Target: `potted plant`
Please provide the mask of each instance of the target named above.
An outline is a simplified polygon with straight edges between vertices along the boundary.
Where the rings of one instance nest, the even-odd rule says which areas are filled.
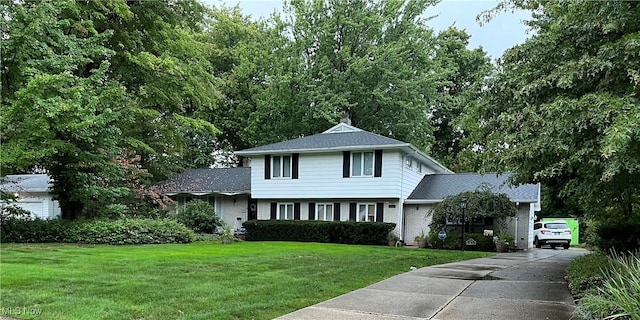
[[[499,252],[505,252],[507,251],[510,244],[511,243],[513,243],[513,237],[509,235],[505,232],[502,229],[498,234],[498,235],[494,237],[494,242],[496,246],[496,251]]]
[[[422,229],[419,235],[417,235],[414,239],[415,242],[419,248],[426,248],[427,242],[427,236],[425,233],[424,229]]]
[[[400,239],[395,233],[391,232],[389,232],[387,236],[388,244],[390,246],[396,246],[397,243]]]

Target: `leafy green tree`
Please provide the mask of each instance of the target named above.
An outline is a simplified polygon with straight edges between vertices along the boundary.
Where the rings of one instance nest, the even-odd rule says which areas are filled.
[[[437,233],[445,227],[447,219],[453,220],[462,219],[462,212],[460,204],[464,198],[467,205],[465,211],[465,221],[471,221],[475,218],[482,218],[489,217],[497,219],[502,219],[516,216],[517,211],[515,206],[506,194],[495,194],[490,191],[481,191],[465,192],[455,195],[447,197],[434,208],[432,212],[432,222],[430,226],[431,233]]]
[[[459,125],[459,117],[468,105],[475,103],[481,95],[484,80],[489,74],[493,67],[487,54],[480,48],[468,49],[470,36],[465,30],[461,30],[451,26],[437,35],[436,40],[436,52],[435,59],[446,73],[444,77],[446,80],[438,88],[438,94],[429,109],[430,119],[434,127],[434,144],[432,148],[431,156],[456,171],[473,171],[473,166],[461,153],[463,149],[462,141],[465,136],[465,129]]]
[[[110,59],[114,52],[103,45],[111,33],[107,31],[97,32],[90,22],[82,19],[78,2],[73,1],[43,2],[9,3],[0,8],[6,27],[2,44],[3,59],[2,82],[2,109],[0,123],[3,149],[2,168],[9,172],[25,171],[37,164],[47,168],[54,181],[53,193],[59,200],[64,218],[74,218],[90,205],[98,208],[126,194],[127,190],[109,182],[109,177],[117,179],[118,167],[111,161],[119,151],[118,141],[122,126],[131,122],[124,88],[109,76]]]
[[[473,127],[472,144],[482,152],[483,167],[488,170],[514,170],[518,182],[552,182],[560,191],[560,196],[577,203],[588,216],[613,224],[639,222],[640,186],[637,182],[640,178],[640,76],[640,3],[633,1],[537,1],[520,0],[503,3],[498,9],[511,7],[532,10],[534,18],[528,23],[534,34],[525,42],[507,51],[498,63],[498,71],[488,84],[485,100],[467,111],[467,126]]]
[[[267,143],[319,132],[336,123],[343,113],[348,113],[353,124],[364,129],[412,143],[426,150],[433,143],[433,127],[428,120],[429,105],[434,101],[444,73],[432,57],[436,54],[434,35],[423,17],[426,9],[436,2],[431,0],[355,1],[315,1],[293,0],[284,4],[284,15],[273,17],[275,37],[270,38],[273,44],[268,76],[265,80],[265,90],[257,96],[259,102],[246,131],[257,137],[254,143]]]

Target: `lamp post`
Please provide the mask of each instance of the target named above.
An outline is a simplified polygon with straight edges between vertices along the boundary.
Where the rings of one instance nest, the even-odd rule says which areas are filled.
[[[466,223],[465,215],[465,211],[467,204],[467,200],[466,198],[462,198],[460,204],[460,206],[462,210],[462,229],[461,246],[461,250],[464,251],[465,239],[465,221]]]

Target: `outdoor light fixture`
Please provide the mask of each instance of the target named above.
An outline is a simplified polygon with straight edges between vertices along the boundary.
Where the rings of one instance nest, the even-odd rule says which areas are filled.
[[[460,206],[462,210],[462,229],[461,246],[461,250],[464,251],[465,239],[465,210],[467,206],[467,200],[466,198],[462,198],[460,201]]]

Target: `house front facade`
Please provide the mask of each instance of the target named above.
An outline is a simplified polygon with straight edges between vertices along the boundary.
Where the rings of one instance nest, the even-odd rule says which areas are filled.
[[[216,211],[225,216],[241,217],[244,221],[253,219],[266,220],[304,220],[390,222],[396,224],[395,233],[408,244],[412,244],[414,237],[423,231],[428,233],[431,220],[430,211],[448,196],[467,191],[474,191],[489,188],[492,192],[508,194],[518,211],[518,216],[506,221],[479,221],[471,228],[482,229],[503,229],[514,236],[520,249],[531,249],[534,212],[540,210],[539,185],[512,186],[508,182],[509,174],[456,174],[410,144],[359,129],[343,121],[322,133],[239,151],[235,154],[249,160],[250,168],[213,169],[195,169],[186,173],[181,177],[185,182],[173,189],[171,195],[180,205],[196,196],[214,197],[213,205],[229,200],[229,192],[225,192],[219,187],[185,187],[202,176],[212,177],[226,171],[215,170],[236,170],[247,177],[234,177],[245,182],[244,189],[236,187],[232,193],[247,211],[229,211],[228,207],[216,207]],[[233,177],[219,178],[220,181],[227,181]]]

